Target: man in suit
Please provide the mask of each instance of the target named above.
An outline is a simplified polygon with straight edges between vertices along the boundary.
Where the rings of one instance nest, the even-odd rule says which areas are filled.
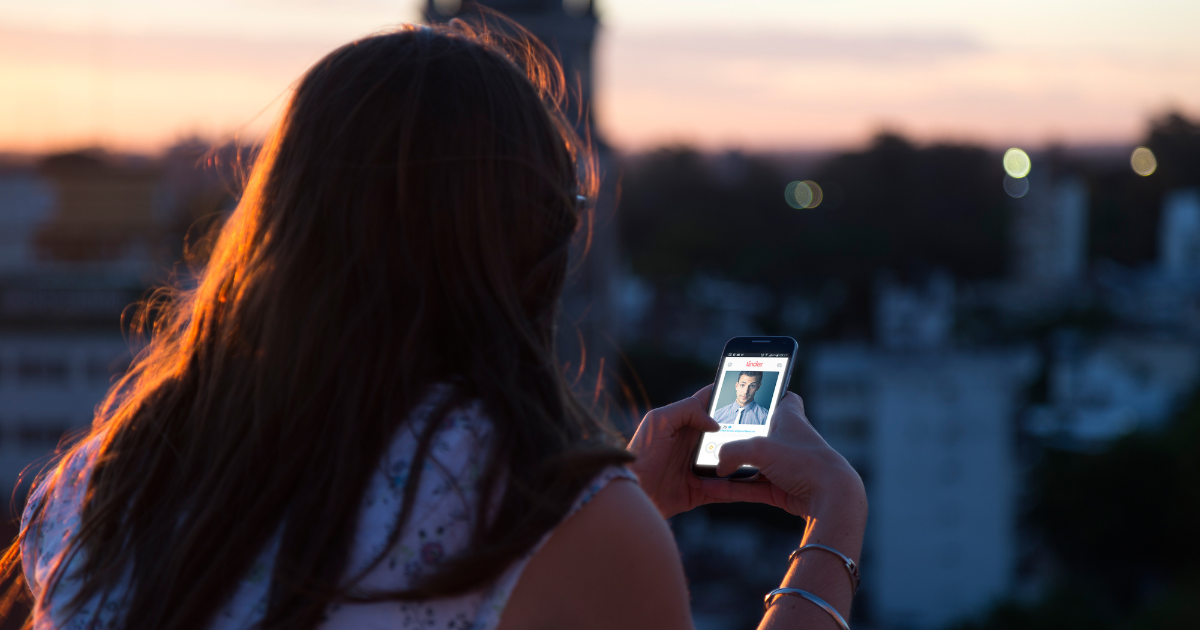
[[[754,397],[762,383],[764,373],[760,371],[742,371],[735,385],[736,394],[734,402],[717,410],[713,417],[718,422],[724,424],[753,424],[760,425],[766,422],[768,410],[755,402]]]

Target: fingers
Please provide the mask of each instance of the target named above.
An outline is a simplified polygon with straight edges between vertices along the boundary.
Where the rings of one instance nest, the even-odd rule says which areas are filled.
[[[787,411],[798,415],[805,420],[805,422],[811,424],[807,418],[803,401],[801,397],[792,392],[787,392],[780,401],[780,411]]]
[[[707,409],[710,403],[713,386],[711,384],[698,391],[691,397],[700,401],[703,408]]]
[[[815,429],[805,414],[802,399],[795,394],[789,393],[780,401],[779,407],[773,419],[770,431],[770,436],[786,441],[793,441],[810,445],[825,444],[824,440]]]
[[[755,437],[724,443],[718,452],[719,461],[716,472],[720,476],[727,476],[733,474],[741,465],[748,465],[763,469],[772,463],[778,446],[765,437]]]
[[[729,502],[749,502],[776,505],[775,494],[771,483],[765,479],[761,479],[751,482],[731,482],[727,480],[716,480],[706,479],[699,482],[700,490],[710,502],[724,503]]]
[[[686,429],[693,429],[705,432],[712,432],[719,431],[720,425],[708,415],[705,405],[697,397],[691,397],[652,411],[647,415],[647,419],[651,419],[654,426],[674,432]]]

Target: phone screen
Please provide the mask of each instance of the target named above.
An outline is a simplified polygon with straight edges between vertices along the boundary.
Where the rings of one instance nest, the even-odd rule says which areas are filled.
[[[719,432],[707,433],[702,437],[695,464],[703,466],[716,466],[719,460],[718,455],[721,445],[736,440],[767,435],[777,405],[784,392],[788,371],[789,355],[778,353],[747,353],[727,352],[722,361],[722,366],[713,391],[709,414],[722,426]]]

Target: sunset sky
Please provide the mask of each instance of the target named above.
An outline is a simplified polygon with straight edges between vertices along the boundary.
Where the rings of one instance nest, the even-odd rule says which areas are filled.
[[[1200,116],[1200,1],[1150,0],[1144,2],[1013,0],[991,3],[927,0],[904,3],[875,0],[599,0],[603,28],[599,42],[596,116],[603,134],[621,149],[638,150],[666,143],[687,142],[707,148],[820,149],[858,145],[880,128],[895,129],[923,141],[964,140],[994,145],[1129,144],[1143,135],[1148,117],[1172,108]],[[0,0],[0,151],[46,151],[100,144],[121,150],[156,151],[189,134],[214,139],[257,136],[269,125],[292,82],[313,62],[339,44],[388,25],[418,19],[415,0]]]

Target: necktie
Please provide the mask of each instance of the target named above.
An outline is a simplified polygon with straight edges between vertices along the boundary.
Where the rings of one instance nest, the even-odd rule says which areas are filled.
[[[734,424],[740,424],[741,422],[741,417],[744,411],[746,411],[744,407],[737,410]]]

